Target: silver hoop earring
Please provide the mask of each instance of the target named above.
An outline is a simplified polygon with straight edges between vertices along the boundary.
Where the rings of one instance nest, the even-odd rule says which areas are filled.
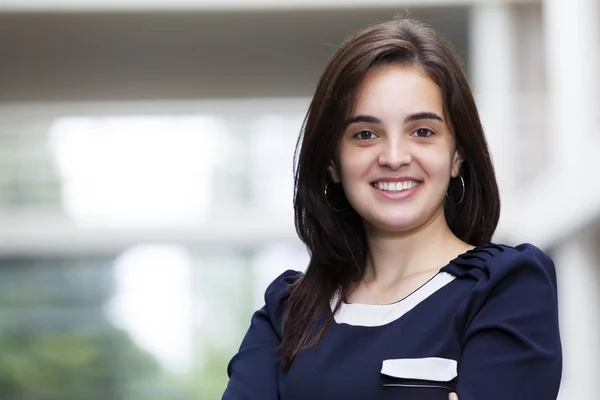
[[[331,180],[326,183],[324,191],[325,201],[331,210],[335,211],[336,212],[341,212],[345,210],[345,208],[341,209],[337,209],[332,206],[329,201],[328,198],[327,194],[329,185],[332,181]]]
[[[466,189],[464,180],[462,176],[463,175],[459,175],[460,181],[461,181],[462,189],[462,193],[461,197],[459,201],[456,205],[457,205],[461,204],[464,199],[466,193]]]

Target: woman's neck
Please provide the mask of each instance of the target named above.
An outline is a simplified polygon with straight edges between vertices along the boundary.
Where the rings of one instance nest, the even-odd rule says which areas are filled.
[[[417,229],[408,233],[398,233],[382,231],[371,226],[366,228],[367,241],[369,250],[369,254],[364,277],[366,282],[380,283],[384,285],[389,285],[400,281],[409,276],[441,269],[449,261],[473,247],[463,242],[454,235],[447,224],[442,211],[438,216],[428,223]]]

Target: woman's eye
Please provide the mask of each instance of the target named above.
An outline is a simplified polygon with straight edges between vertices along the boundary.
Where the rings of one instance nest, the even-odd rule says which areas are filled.
[[[420,128],[413,132],[412,135],[413,136],[424,138],[427,138],[433,135],[433,133],[431,130],[424,128]]]
[[[357,132],[353,137],[359,140],[367,140],[376,138],[377,136],[374,132],[368,130],[364,130]]]

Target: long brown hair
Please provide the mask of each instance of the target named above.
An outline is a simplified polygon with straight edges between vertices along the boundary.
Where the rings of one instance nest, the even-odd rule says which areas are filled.
[[[447,199],[444,206],[447,223],[454,234],[463,241],[475,246],[489,242],[496,228],[500,211],[500,200],[494,171],[482,126],[470,87],[459,63],[449,46],[433,30],[414,20],[400,18],[373,26],[356,34],[343,43],[332,57],[321,76],[304,122],[295,152],[295,185],[294,206],[296,231],[309,250],[310,261],[305,274],[291,288],[287,301],[281,349],[283,366],[288,367],[299,352],[317,343],[333,322],[333,313],[328,312],[329,302],[339,288],[344,294],[363,276],[368,250],[361,218],[348,203],[340,186],[331,183],[327,168],[335,157],[344,122],[353,106],[358,86],[369,69],[373,66],[390,63],[415,66],[421,69],[441,88],[445,114],[449,117],[451,128],[464,160],[461,171],[466,190],[461,202],[462,188],[459,180],[451,179]]]

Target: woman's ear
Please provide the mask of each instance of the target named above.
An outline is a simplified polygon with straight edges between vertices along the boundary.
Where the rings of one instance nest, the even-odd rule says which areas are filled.
[[[460,171],[462,163],[463,163],[464,159],[462,155],[462,150],[458,149],[454,151],[454,153],[451,170],[451,177],[454,178],[458,177],[460,175]]]
[[[328,165],[328,171],[330,175],[331,180],[335,183],[340,183],[341,181],[339,173],[337,168],[333,160],[330,163],[329,167]]]

